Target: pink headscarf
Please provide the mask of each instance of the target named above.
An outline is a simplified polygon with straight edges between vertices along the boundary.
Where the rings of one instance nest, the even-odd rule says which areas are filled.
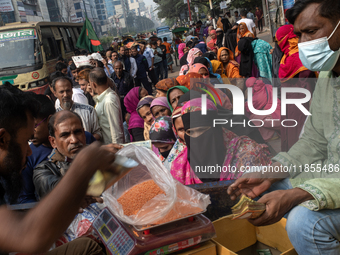
[[[192,48],[188,53],[187,59],[188,65],[183,65],[180,70],[179,75],[185,75],[189,69],[190,69],[194,62],[194,59],[198,56],[195,56],[196,54],[200,52],[203,53],[197,48]]]
[[[257,79],[253,77],[251,78],[250,78],[246,81],[246,85],[248,88],[251,87],[253,88],[253,96],[252,100],[254,108],[258,110],[267,110],[271,108],[273,103],[273,89],[271,85],[266,84],[261,80],[257,80]],[[280,119],[281,109],[281,103],[279,99],[278,100],[278,104],[276,109],[274,113],[272,113],[272,117],[275,119]],[[249,114],[250,112],[247,102],[245,105],[246,106],[246,110]]]
[[[184,53],[183,51],[186,46],[186,44],[185,43],[181,43],[180,45],[179,43],[178,50],[179,57],[177,58],[181,59],[183,57]]]
[[[207,70],[207,71],[209,75],[209,71],[208,68],[204,65],[200,63],[197,63],[193,64],[190,68],[190,73],[199,73],[199,71],[201,68],[205,68],[203,69]],[[207,78],[209,77],[204,77],[203,75],[203,78]]]
[[[202,53],[201,50],[200,50],[197,48],[192,48],[188,53],[187,60],[189,67],[194,63],[194,59],[198,56],[195,56],[196,54],[200,52]]]

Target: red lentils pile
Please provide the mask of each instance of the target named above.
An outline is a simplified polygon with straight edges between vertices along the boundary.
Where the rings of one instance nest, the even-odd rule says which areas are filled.
[[[159,188],[159,187],[153,180],[149,180],[134,186],[125,192],[117,201],[122,205],[124,212],[126,216],[136,215],[146,203],[155,197],[160,194],[165,194],[165,192]]]

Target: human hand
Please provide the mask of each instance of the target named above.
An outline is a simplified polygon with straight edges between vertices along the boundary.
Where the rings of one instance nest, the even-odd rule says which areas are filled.
[[[275,49],[271,49],[270,52],[270,54],[273,54],[274,50]]]
[[[108,63],[106,59],[103,59],[102,62],[103,63],[105,67],[109,64]]]
[[[257,201],[266,205],[266,209],[263,214],[259,217],[255,219],[249,219],[249,222],[256,226],[262,226],[269,225],[273,224],[277,222],[288,212],[296,205],[294,201],[294,194],[292,194],[292,190],[278,190],[269,193],[263,196],[263,197]]]
[[[251,173],[245,174],[240,178],[236,180],[233,184],[230,185],[227,191],[227,192],[230,196],[231,199],[234,200],[242,194],[246,195],[248,197],[253,199],[257,197],[264,192],[269,189],[272,183],[272,179],[264,178],[263,179],[263,174],[260,172],[254,172],[256,173]]]
[[[104,148],[105,146],[107,150],[112,152],[115,153],[116,153],[121,149],[125,147],[119,144],[117,144],[111,143],[113,144],[104,145]]]
[[[241,39],[242,38],[241,34],[237,34],[238,39]]]
[[[103,199],[101,197],[97,197],[86,195],[83,200],[80,207],[79,212],[80,213],[84,212],[83,211],[83,209],[87,208],[90,205],[94,203],[103,203]]]

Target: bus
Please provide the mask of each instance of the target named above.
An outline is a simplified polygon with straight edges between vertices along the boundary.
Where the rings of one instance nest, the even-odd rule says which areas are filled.
[[[9,82],[23,91],[31,91],[38,94],[43,94],[49,83],[49,74],[55,71],[55,67],[58,57],[62,57],[65,59],[71,58],[74,54],[76,47],[77,40],[82,29],[83,23],[69,23],[47,22],[34,22],[24,23],[19,22],[7,24],[4,26],[0,27],[0,85]]]

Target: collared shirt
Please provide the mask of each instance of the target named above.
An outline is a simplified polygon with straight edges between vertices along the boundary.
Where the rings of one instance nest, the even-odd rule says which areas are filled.
[[[70,110],[71,111],[76,113],[81,117],[84,129],[84,130],[89,132],[92,134],[96,134],[102,137],[101,127],[100,127],[97,114],[95,110],[92,106],[88,105],[79,104],[75,102],[73,102],[73,104]],[[55,110],[58,112],[64,110],[60,107],[59,107]]]
[[[103,140],[105,144],[116,143],[124,143],[124,133],[122,115],[121,110],[120,99],[117,94],[110,87],[101,94],[95,97],[94,98],[97,104],[95,109],[98,115],[100,125],[102,129],[103,135]]]
[[[146,47],[143,54],[147,60],[149,67],[149,69],[152,65],[152,58],[154,58],[153,50],[147,47]]]
[[[314,93],[310,109],[311,116],[307,119],[302,137],[294,144],[288,152],[282,152],[273,158],[273,160],[279,162],[284,166],[288,167],[291,178],[292,187],[297,187],[306,191],[314,197],[314,200],[307,201],[301,204],[311,210],[334,209],[340,208],[340,199],[339,195],[340,191],[340,129],[340,78],[335,78],[332,72],[321,72],[318,79]]]
[[[110,73],[104,65],[104,70],[107,76],[110,77],[111,75],[114,71],[114,70],[111,64],[108,64],[108,69],[109,67]]]
[[[72,88],[73,95],[72,96],[72,101],[77,103],[82,104],[88,105],[88,100],[83,91],[79,88]],[[55,107],[57,110],[60,106],[60,103],[58,98],[55,102]]]

